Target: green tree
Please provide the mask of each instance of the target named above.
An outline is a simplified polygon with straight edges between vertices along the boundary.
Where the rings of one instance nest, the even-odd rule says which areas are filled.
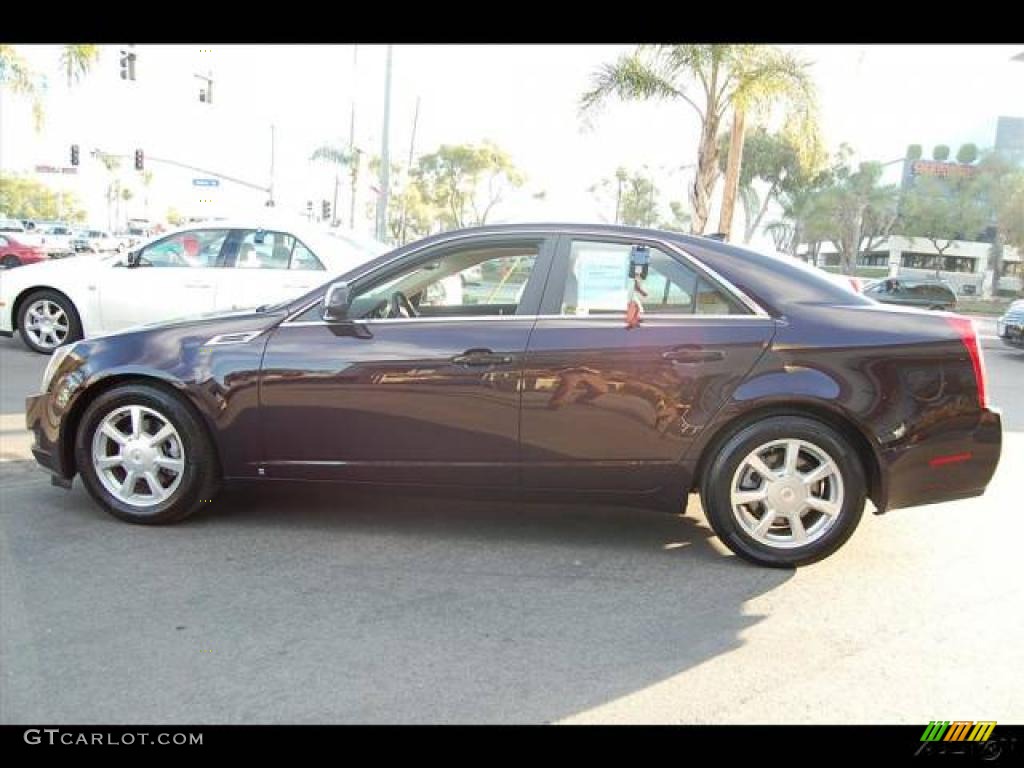
[[[430,234],[436,226],[440,226],[440,217],[437,210],[426,196],[420,181],[398,162],[392,162],[390,168],[391,189],[390,193],[391,201],[387,214],[387,226],[388,238],[393,244],[402,245]],[[368,168],[371,174],[379,177],[381,168],[379,156],[375,155],[370,158]],[[375,212],[375,203],[369,207],[368,214]]]
[[[913,144],[908,146],[906,154],[906,159],[913,162],[921,159],[923,155],[923,149],[921,144]]]
[[[92,44],[67,44],[62,47],[60,58],[61,67],[66,76],[67,84],[70,88],[89,72],[100,57],[100,49],[98,45]]]
[[[672,215],[672,219],[664,220],[660,223],[659,227],[666,230],[680,232],[684,232],[689,229],[691,221],[691,217],[682,201],[674,200],[669,202],[669,208]]]
[[[357,190],[359,170],[359,150],[350,151],[345,148],[328,144],[324,144],[314,150],[309,159],[313,162],[320,162],[333,166],[335,174],[333,195],[332,216],[332,225],[337,226],[340,220],[338,208],[338,196],[341,170],[345,168],[349,169],[352,201],[354,201]],[[350,228],[354,228],[354,203],[350,208]]]
[[[174,207],[169,207],[166,214],[166,221],[173,227],[177,227],[182,225],[184,221],[184,218],[180,212]]]
[[[61,211],[65,213],[65,218],[72,221],[84,221],[86,215],[76,197],[71,192],[59,192],[35,180],[14,175],[0,175],[0,210],[7,216],[18,218],[45,219],[56,219]]]
[[[950,151],[949,146],[940,144],[935,146],[932,153],[932,156],[935,161],[944,162],[949,159]]]
[[[745,216],[743,242],[748,244],[761,225],[770,206],[779,202],[779,195],[796,189],[820,171],[820,163],[815,157],[801,163],[800,150],[792,136],[784,132],[771,133],[765,127],[758,127],[748,135],[745,142],[739,182],[740,196]],[[720,170],[725,173],[727,158],[724,151],[730,144],[730,135],[727,131],[720,139]],[[768,186],[762,195],[756,192],[755,181]]]
[[[507,153],[491,142],[486,141],[479,145],[442,145],[436,152],[420,157],[411,176],[419,187],[424,201],[435,209],[444,229],[483,225],[509,189],[521,187],[526,178],[516,167]]]
[[[837,162],[830,171],[827,184],[815,196],[811,206],[810,224],[817,234],[833,243],[839,252],[841,270],[846,274],[853,274],[859,253],[872,250],[889,235],[897,219],[898,190],[894,185],[881,185],[882,165],[876,162],[863,162],[854,170],[848,163],[849,149],[844,147]]]
[[[590,194],[608,206],[614,200],[614,216],[613,223],[634,226],[652,227],[656,225],[658,220],[658,193],[655,185],[649,174],[641,170],[631,171],[619,166],[613,178],[604,178],[589,188]]]
[[[979,156],[979,153],[977,145],[973,143],[964,143],[959,149],[956,156],[957,162],[964,164],[972,164],[976,162]]]
[[[799,143],[805,152],[817,152],[816,106],[813,85],[804,62],[774,46],[729,44],[689,45],[642,45],[636,51],[600,68],[593,74],[591,86],[581,97],[581,111],[586,115],[613,95],[623,100],[676,100],[687,104],[697,114],[701,127],[697,150],[697,172],[689,193],[692,216],[691,230],[699,235],[704,232],[710,210],[710,201],[719,172],[718,162],[720,126],[731,108],[738,118],[750,111],[761,115],[774,104],[783,104],[789,108],[788,131],[808,139]],[[736,169],[742,154],[743,130],[736,131]],[[730,195],[727,191],[725,205],[730,205]]]
[[[42,98],[45,87],[45,79],[37,73],[33,71],[14,45],[0,43],[0,88],[9,87],[13,94],[27,97],[31,101],[33,114],[34,126],[37,131],[41,130],[44,120],[44,107]],[[90,71],[100,56],[99,46],[92,44],[67,44],[62,46],[59,60],[61,71],[65,74],[69,89]]]
[[[979,172],[976,177],[978,193],[986,200],[995,232],[989,256],[989,267],[993,273],[991,292],[998,295],[1005,247],[1010,245],[1024,252],[1024,171],[1003,153],[993,151],[986,154],[978,164]]]
[[[961,176],[948,179],[933,177],[918,177],[914,186],[901,200],[900,221],[901,231],[913,240],[918,237],[929,240],[939,254],[935,260],[937,277],[940,272],[945,252],[959,240],[974,240],[988,223],[989,211],[978,191],[977,184],[968,177]]]

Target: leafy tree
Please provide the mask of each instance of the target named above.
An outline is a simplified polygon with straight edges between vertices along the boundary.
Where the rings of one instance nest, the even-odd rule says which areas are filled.
[[[917,180],[914,186],[901,200],[900,222],[901,230],[911,238],[922,237],[930,241],[939,255],[936,260],[936,277],[940,273],[944,253],[959,240],[975,239],[988,223],[988,209],[978,192],[977,184],[966,176],[947,179],[934,177],[922,177]]]
[[[426,203],[435,209],[444,229],[483,225],[509,189],[519,187],[525,182],[525,177],[515,166],[508,154],[493,143],[486,141],[481,144],[443,145],[435,152],[420,157],[411,175]]]
[[[921,144],[913,144],[908,146],[906,155],[906,159],[912,162],[922,159],[923,154],[923,149]]]
[[[60,212],[64,212],[66,219],[73,221],[85,221],[86,214],[73,194],[69,192],[57,192],[46,185],[32,179],[15,176],[0,175],[0,210],[4,215],[16,218],[47,219],[57,219]]]
[[[338,194],[341,168],[349,168],[351,186],[351,192],[353,204],[350,208],[350,227],[354,229],[354,202],[357,189],[358,177],[359,154],[357,150],[350,151],[334,145],[324,144],[314,150],[309,159],[313,162],[319,162],[328,164],[334,167],[335,176],[332,211],[333,225],[337,226],[340,219],[338,208]]]
[[[609,197],[614,200],[614,215],[611,223],[619,224],[621,219],[621,205],[623,189],[628,177],[628,171],[620,165],[616,170],[613,178],[604,178],[587,189],[601,204],[608,204]],[[602,221],[608,222],[608,218],[600,214]]]
[[[169,224],[174,227],[182,226],[184,218],[180,212],[174,207],[169,207],[166,214],[166,219]]]
[[[438,211],[426,198],[421,184],[399,162],[392,162],[390,167],[391,191],[391,204],[388,208],[387,227],[388,239],[395,244],[402,245],[430,234],[436,226],[440,226]],[[379,156],[373,155],[367,165],[372,175],[379,176],[381,167]],[[375,203],[369,206],[368,214],[375,212]]]
[[[990,208],[994,232],[993,242],[989,257],[989,266],[993,273],[992,292],[998,294],[1005,246],[1010,245],[1024,252],[1024,171],[1003,153],[993,151],[986,154],[980,161],[976,181],[979,194],[983,195]]]
[[[964,164],[972,164],[976,162],[979,156],[979,153],[977,145],[973,143],[966,143],[960,146],[956,158],[958,162]]]
[[[591,86],[581,97],[581,111],[586,115],[612,96],[625,100],[678,100],[692,108],[699,118],[701,128],[697,151],[697,172],[689,194],[692,211],[691,231],[704,233],[710,209],[710,201],[719,172],[718,164],[720,127],[729,109],[737,110],[737,116],[747,111],[762,112],[778,102],[790,107],[789,131],[807,136],[815,135],[814,121],[815,101],[813,86],[804,62],[774,46],[726,44],[642,45],[637,50],[601,67],[593,74]],[[743,142],[738,140],[740,156]],[[815,142],[804,142],[809,148]]]
[[[44,109],[42,97],[45,86],[45,79],[33,70],[13,45],[0,43],[0,88],[8,86],[15,95],[24,96],[31,100],[35,131],[41,130],[44,120]],[[68,44],[61,47],[60,66],[67,79],[69,89],[92,69],[100,54],[99,46],[92,44]]]
[[[666,230],[680,232],[684,232],[688,230],[691,222],[691,217],[682,201],[675,200],[669,202],[669,208],[672,214],[672,219],[662,221],[659,227]]]
[[[800,161],[800,150],[792,136],[784,132],[770,133],[765,127],[758,127],[746,138],[739,180],[740,198],[744,208],[745,220],[743,242],[748,244],[762,223],[769,207],[777,202],[781,193],[794,190],[820,170],[816,164],[809,166],[807,162],[815,162],[813,158],[806,162]],[[720,140],[720,169],[724,174],[726,166],[725,148],[729,146],[730,136],[727,132]],[[755,188],[755,181],[769,185],[762,196]]]
[[[60,56],[61,66],[66,76],[68,87],[70,88],[89,72],[100,57],[100,50],[98,45],[92,44],[69,44],[63,46]]]
[[[935,161],[944,162],[949,159],[950,151],[949,146],[940,144],[935,146],[932,153],[932,156]]]

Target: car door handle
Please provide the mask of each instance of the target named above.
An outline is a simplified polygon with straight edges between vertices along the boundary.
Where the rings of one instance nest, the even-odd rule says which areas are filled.
[[[674,349],[663,353],[662,358],[670,362],[681,364],[689,364],[720,361],[724,359],[724,353],[718,350],[711,350],[705,349],[695,346],[687,346]]]
[[[513,359],[512,355],[494,353],[491,349],[473,348],[451,358],[451,362],[458,365],[473,366],[486,366],[507,364],[511,363]]]

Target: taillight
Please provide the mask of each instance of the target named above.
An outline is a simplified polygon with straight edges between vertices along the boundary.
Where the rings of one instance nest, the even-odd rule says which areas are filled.
[[[978,340],[973,321],[969,318],[957,315],[951,315],[946,318],[952,327],[956,330],[970,357],[975,378],[979,404],[981,408],[988,408],[987,391],[987,379],[982,350]]]

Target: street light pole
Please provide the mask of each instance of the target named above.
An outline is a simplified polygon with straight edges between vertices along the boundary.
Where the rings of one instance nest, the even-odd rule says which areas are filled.
[[[389,176],[390,172],[389,135],[393,46],[389,45],[387,49],[385,83],[385,96],[383,116],[380,182],[380,191],[377,208],[376,235],[378,240],[385,241],[387,226],[387,211],[389,199]]]

